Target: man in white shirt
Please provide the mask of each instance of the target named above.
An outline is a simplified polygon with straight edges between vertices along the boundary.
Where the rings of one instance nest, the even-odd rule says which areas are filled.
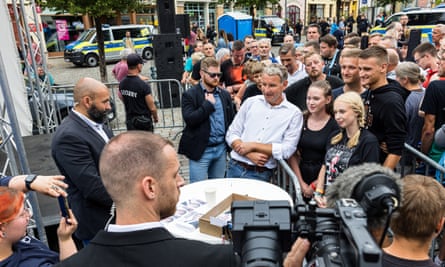
[[[287,68],[288,76],[287,80],[288,82],[288,86],[303,78],[307,76],[303,63],[298,60],[297,59],[296,54],[296,50],[293,44],[288,43],[282,45],[279,50],[279,55],[281,63],[281,64]]]
[[[232,147],[231,158],[227,172],[227,177],[236,177],[257,179],[265,181],[270,181],[273,171],[277,167],[276,159],[286,159],[294,153],[299,140],[303,121],[302,113],[296,106],[287,101],[283,92],[288,83],[287,78],[287,71],[283,66],[276,64],[272,64],[264,68],[262,76],[262,90],[263,94],[247,99],[237,114],[226,135],[226,142]]]

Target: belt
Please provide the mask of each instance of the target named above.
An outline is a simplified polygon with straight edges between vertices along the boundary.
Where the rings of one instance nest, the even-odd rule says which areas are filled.
[[[252,171],[258,172],[260,173],[268,171],[272,171],[273,170],[265,167],[263,167],[254,165],[250,165],[246,163],[238,161],[234,159],[232,159],[233,162],[247,170]]]
[[[207,147],[214,147],[218,146],[222,144],[224,144],[224,142],[220,142],[222,143],[212,144],[208,144]]]

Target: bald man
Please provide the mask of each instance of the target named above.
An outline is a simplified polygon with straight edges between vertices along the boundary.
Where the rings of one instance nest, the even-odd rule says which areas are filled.
[[[69,185],[68,191],[68,200],[74,213],[78,220],[79,225],[75,235],[86,244],[92,239],[99,230],[104,228],[108,219],[112,201],[104,187],[99,174],[99,157],[105,145],[113,135],[111,130],[103,125],[108,113],[111,111],[109,90],[103,83],[91,78],[82,78],[75,84],[74,95],[75,106],[67,117],[56,130],[52,140],[52,156],[61,174],[65,176],[65,182]]]

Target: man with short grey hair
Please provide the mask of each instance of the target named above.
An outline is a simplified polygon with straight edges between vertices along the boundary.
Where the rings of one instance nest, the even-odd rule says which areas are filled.
[[[232,123],[226,135],[226,142],[233,149],[231,153],[231,158],[227,172],[227,177],[235,177],[257,179],[264,181],[269,181],[277,164],[276,160],[287,159],[295,152],[300,136],[303,120],[301,111],[295,106],[287,101],[283,92],[288,83],[287,78],[287,70],[282,66],[278,64],[272,64],[264,68],[262,76],[262,95],[251,97],[244,102]]]

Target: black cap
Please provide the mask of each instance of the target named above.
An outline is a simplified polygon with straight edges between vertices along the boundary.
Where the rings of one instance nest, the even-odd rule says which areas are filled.
[[[137,66],[138,64],[142,64],[144,63],[142,57],[139,55],[135,53],[134,53],[127,55],[127,65],[130,67]]]

